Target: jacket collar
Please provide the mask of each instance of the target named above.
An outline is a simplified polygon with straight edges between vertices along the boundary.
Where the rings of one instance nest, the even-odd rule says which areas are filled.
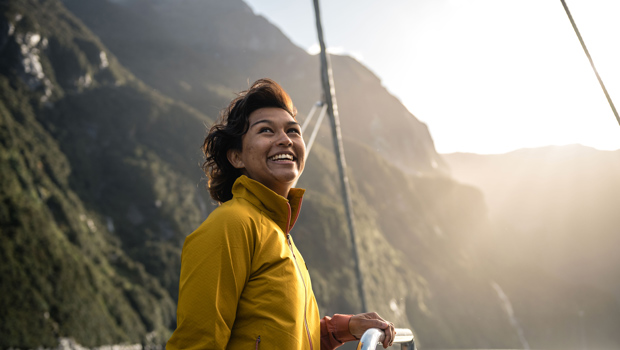
[[[286,235],[293,227],[298,217],[301,206],[303,196],[305,189],[293,188],[289,191],[288,199],[281,196],[259,182],[242,175],[237,179],[233,185],[232,190],[233,197],[243,198],[251,203],[262,211],[278,225]]]

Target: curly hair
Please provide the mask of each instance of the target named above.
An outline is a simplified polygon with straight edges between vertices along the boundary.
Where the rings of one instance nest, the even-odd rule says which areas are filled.
[[[241,170],[234,167],[228,160],[228,151],[232,149],[242,151],[242,139],[249,127],[249,117],[251,113],[261,108],[272,107],[280,108],[286,111],[295,119],[297,112],[290,97],[279,84],[270,79],[264,78],[254,82],[249,89],[241,92],[231,102],[227,108],[223,110],[219,119],[210,129],[203,143],[202,148],[206,160],[201,166],[208,178],[208,189],[211,196],[215,201],[222,203],[232,199],[232,187],[237,178],[242,175]]]

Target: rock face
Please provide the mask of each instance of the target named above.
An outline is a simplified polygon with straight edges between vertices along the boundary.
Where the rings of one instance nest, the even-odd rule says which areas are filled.
[[[292,44],[282,33],[240,1],[184,1],[26,0],[1,4],[0,75],[1,148],[0,221],[2,228],[0,286],[2,314],[0,348],[54,346],[66,336],[87,347],[118,343],[163,344],[173,330],[182,242],[214,207],[206,192],[199,148],[208,126],[232,97],[256,78],[268,76],[278,81],[291,93],[302,118],[319,97],[318,60]],[[522,346],[523,335],[533,348],[542,343],[527,334],[532,325],[519,320],[522,305],[514,302],[510,287],[518,284],[492,256],[477,248],[489,229],[482,192],[448,178],[445,164],[436,152],[427,129],[381,86],[379,79],[352,58],[333,56],[333,62],[348,161],[369,307],[401,327],[413,327],[421,344],[431,348],[497,348]],[[359,301],[328,127],[323,126],[298,185],[307,189],[303,210],[293,233],[309,269],[322,314],[359,312]],[[506,310],[506,299],[510,301],[523,332],[519,334]],[[533,272],[539,288],[546,293],[544,275]],[[617,311],[604,297],[591,308],[607,307]],[[569,326],[557,325],[557,339],[563,339]],[[587,291],[580,295],[600,296]]]
[[[292,44],[282,33],[263,18],[255,16],[249,7],[239,0],[214,2],[184,1],[182,6],[170,1],[149,2],[127,1],[120,7],[104,1],[87,2],[72,0],[65,2],[102,40],[117,56],[123,64],[144,81],[167,95],[183,101],[208,114],[217,115],[219,108],[230,100],[236,90],[230,88],[232,82],[242,88],[247,86],[247,81],[267,76],[281,83],[291,95],[301,114],[306,113],[321,96],[318,60]],[[446,166],[436,152],[427,127],[419,121],[394,97],[388,93],[374,74],[352,58],[336,56],[332,58],[344,137],[360,140],[405,172],[412,174],[446,172]],[[100,21],[101,12],[115,21]]]

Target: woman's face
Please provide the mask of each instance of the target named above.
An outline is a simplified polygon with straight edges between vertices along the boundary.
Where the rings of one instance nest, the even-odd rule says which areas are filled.
[[[305,162],[305,145],[301,133],[301,127],[289,113],[283,109],[270,107],[258,109],[249,115],[249,128],[247,132],[242,138],[242,151],[232,150],[228,151],[228,158],[232,165],[237,168],[246,176],[261,183],[284,197],[288,197],[288,192],[303,170]]]

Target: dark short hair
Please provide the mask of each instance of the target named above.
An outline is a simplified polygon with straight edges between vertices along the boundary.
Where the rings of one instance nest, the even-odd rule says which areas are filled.
[[[232,198],[232,187],[237,178],[241,175],[241,171],[230,164],[227,154],[230,149],[242,150],[242,137],[248,131],[250,114],[256,110],[268,107],[280,108],[286,111],[295,119],[297,112],[290,97],[279,84],[272,80],[264,78],[253,83],[249,89],[241,92],[231,102],[227,108],[223,110],[219,119],[210,129],[204,141],[202,148],[205,158],[202,168],[208,178],[208,189],[212,198],[219,203],[226,202]]]

